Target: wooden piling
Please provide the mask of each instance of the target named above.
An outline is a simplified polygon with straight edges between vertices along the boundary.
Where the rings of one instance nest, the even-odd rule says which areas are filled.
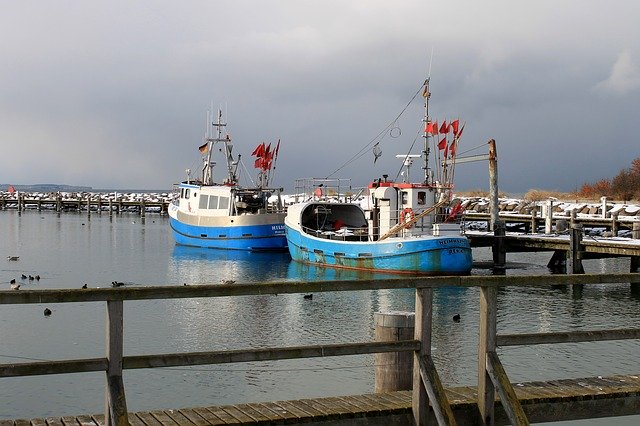
[[[490,214],[491,212],[490,230],[494,230],[499,217],[498,196],[498,177],[497,154],[495,139],[491,139],[488,141],[489,149],[489,180]]]
[[[494,227],[494,235],[492,248],[493,256],[493,267],[494,271],[501,271],[505,269],[506,261],[505,237],[506,233],[506,227],[504,221],[498,221]]]
[[[143,197],[140,202],[140,215],[143,219],[144,218],[146,214],[146,210],[145,201]]]
[[[567,273],[574,274],[584,274],[584,269],[582,263],[582,256],[583,250],[582,243],[583,229],[582,225],[578,224],[571,228],[570,235],[569,250],[567,254]]]
[[[531,211],[531,220],[530,218],[531,224],[530,222],[531,233],[533,234],[537,233],[537,206],[533,206],[532,210]]]
[[[548,199],[545,208],[546,206],[545,215],[545,234],[548,235],[552,233],[553,217],[553,201],[552,199]]]
[[[612,236],[617,237],[618,235],[618,227],[619,229],[618,218],[619,212],[615,212],[611,214],[611,232]]]
[[[640,266],[640,256],[631,256],[630,263],[630,272],[639,272]],[[632,239],[640,239],[640,222],[634,222],[632,230]],[[632,288],[636,287],[637,290],[640,290],[640,285],[632,284]]]
[[[413,373],[413,356],[411,352],[392,352],[388,353],[378,353],[374,355],[375,375],[375,393],[383,393],[391,391],[406,390],[412,389]],[[387,341],[412,340],[414,337],[414,332],[415,316],[414,312],[404,312],[394,311],[392,312],[379,312],[374,314],[375,334],[375,340],[380,342]]]

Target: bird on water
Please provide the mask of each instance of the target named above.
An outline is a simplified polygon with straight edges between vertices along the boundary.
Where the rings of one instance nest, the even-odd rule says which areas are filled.
[[[461,318],[460,314],[455,314],[453,317],[453,321],[456,322],[460,322]]]
[[[119,287],[124,286],[124,283],[122,282],[113,281],[112,283],[112,287]]]
[[[21,285],[20,284],[12,283],[11,285],[11,289],[14,290],[19,290]]]
[[[28,277],[24,274],[21,274],[21,279],[23,279],[23,280],[27,278]]]
[[[304,297],[304,299],[311,299],[313,298],[313,294],[305,294]]]
[[[11,261],[15,261],[19,260],[19,256],[7,256],[7,260]]]
[[[89,286],[85,283],[84,285],[83,283],[82,289],[87,289],[88,287]]]
[[[49,308],[45,308],[44,311],[44,316],[50,316],[52,312]]]

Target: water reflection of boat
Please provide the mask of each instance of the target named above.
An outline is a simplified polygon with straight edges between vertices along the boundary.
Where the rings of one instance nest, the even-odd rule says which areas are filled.
[[[254,252],[242,250],[228,250],[176,245],[169,263],[169,281],[193,284],[213,284],[229,282],[245,282],[279,280],[286,275],[290,257],[287,252]]]

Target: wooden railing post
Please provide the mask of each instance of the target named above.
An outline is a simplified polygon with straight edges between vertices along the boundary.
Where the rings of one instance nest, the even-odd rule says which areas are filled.
[[[425,386],[422,383],[420,371],[420,357],[431,354],[431,338],[433,290],[430,288],[416,288],[415,309],[414,339],[421,341],[421,350],[414,352],[413,371],[412,409],[413,413],[414,424],[419,425],[426,424],[429,412],[429,404]]]
[[[480,294],[480,315],[478,353],[478,406],[480,414],[480,421],[482,425],[494,425],[494,412],[495,388],[487,370],[487,357],[489,352],[495,352],[496,346],[496,321],[497,299],[497,291],[496,287],[490,287],[482,286]]]
[[[107,302],[106,335],[106,355],[108,363],[106,374],[105,409],[105,425],[112,426],[129,426],[122,373],[123,369],[123,300],[116,300]]]

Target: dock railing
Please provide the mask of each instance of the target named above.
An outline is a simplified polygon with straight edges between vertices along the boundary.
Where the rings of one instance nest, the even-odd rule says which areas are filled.
[[[411,351],[414,355],[412,413],[415,424],[426,424],[429,414],[429,403],[439,424],[457,424],[434,363],[431,352],[433,289],[444,287],[480,287],[479,345],[478,350],[478,406],[481,424],[494,424],[495,393],[498,394],[510,422],[515,425],[528,424],[527,418],[496,352],[497,346],[593,341],[617,339],[640,339],[640,329],[578,331],[574,332],[498,335],[497,330],[497,288],[508,286],[536,286],[628,283],[633,286],[640,286],[640,273],[535,276],[482,276],[405,278],[378,280],[327,281],[297,283],[279,282],[214,285],[127,287],[96,289],[0,290],[0,305],[55,303],[106,302],[106,353],[104,357],[96,358],[10,364],[0,364],[0,378],[9,377],[104,371],[106,375],[105,398],[105,425],[127,425],[128,419],[123,374],[123,369],[136,369],[259,361]],[[415,339],[389,342],[346,343],[285,347],[127,356],[123,355],[124,301],[163,299],[214,297],[368,290],[415,289]]]

